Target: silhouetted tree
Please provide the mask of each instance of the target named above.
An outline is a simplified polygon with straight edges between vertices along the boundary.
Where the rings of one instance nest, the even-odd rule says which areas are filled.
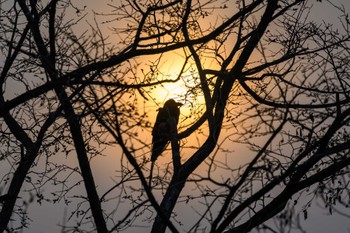
[[[211,0],[137,1],[127,0],[107,3],[104,12],[90,11],[89,2],[21,0],[11,2],[1,0],[0,18],[1,70],[0,119],[0,232],[12,232],[31,227],[29,207],[37,203],[65,204],[68,209],[61,232],[117,232],[125,230],[137,231],[139,226],[148,227],[146,231],[164,232],[167,228],[173,232],[247,232],[254,229],[265,232],[283,232],[295,226],[300,227],[300,216],[307,220],[309,210],[315,199],[324,201],[330,213],[337,211],[335,204],[347,206],[349,202],[350,128],[350,88],[349,84],[350,22],[345,8],[332,1],[315,2],[304,0],[259,0],[245,1]],[[183,104],[180,117],[176,116],[177,131],[165,143],[171,142],[171,150],[160,150],[163,156],[151,159],[152,131],[158,108],[170,97]],[[115,174],[109,174],[95,167],[107,154],[114,160]],[[327,22],[316,17],[313,12],[318,6],[327,7],[329,14],[337,14],[336,22]],[[114,178],[103,182],[96,182],[98,175]],[[273,218],[280,224],[274,226],[266,222]],[[181,92],[167,89],[173,83]],[[150,183],[150,167],[154,172]]]

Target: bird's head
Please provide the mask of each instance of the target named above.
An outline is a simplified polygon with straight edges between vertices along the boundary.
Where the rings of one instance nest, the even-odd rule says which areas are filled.
[[[164,107],[169,108],[177,108],[183,105],[182,103],[178,102],[177,103],[174,99],[170,99],[165,102]]]

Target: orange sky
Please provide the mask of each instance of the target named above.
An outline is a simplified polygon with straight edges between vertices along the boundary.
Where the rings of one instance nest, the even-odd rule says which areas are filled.
[[[173,98],[180,101],[184,101],[184,105],[181,109],[181,114],[179,126],[181,133],[191,120],[185,120],[191,117],[190,107],[191,99],[184,99],[181,97],[186,91],[183,87],[184,83],[177,83],[175,84],[165,84],[161,87],[151,90],[147,94],[149,101],[146,107],[150,119],[154,119],[157,113],[156,109],[162,106],[166,99]],[[96,179],[96,183],[99,185],[98,189],[102,192],[108,189],[114,183],[115,175],[115,171],[120,168],[118,164],[120,161],[121,152],[119,147],[110,147],[105,151],[106,156],[97,160],[93,160],[92,164],[94,169],[93,173]],[[65,207],[59,210],[48,203],[43,206],[32,206],[33,209],[38,208],[39,211],[35,211],[32,218],[35,222],[27,232],[44,232],[48,229],[56,228],[58,233],[60,228],[55,225],[60,222]],[[325,221],[317,221],[319,220],[310,215],[310,221],[305,224],[311,229],[313,229],[319,233],[329,233],[327,226],[332,221],[338,222],[332,226],[334,232],[344,232],[348,227],[348,222],[338,220],[341,218],[326,218]],[[166,77],[175,78],[179,72],[183,61],[183,56],[179,53],[174,53],[163,59],[160,69],[162,77],[159,79]],[[91,15],[93,11],[100,12],[108,12],[107,3],[113,3],[113,1],[95,1],[89,0],[82,2],[77,2],[77,5],[86,5],[85,11]],[[249,156],[246,156],[247,148],[243,147],[237,147],[233,149],[236,155],[232,162],[238,166],[249,161]],[[331,17],[332,12],[329,12],[328,9],[324,9],[321,4],[315,1],[314,5],[316,6],[317,10],[314,17],[318,20],[324,18],[332,21],[336,16]],[[181,143],[183,147],[187,147],[192,144],[198,146],[204,138],[204,135],[193,134],[191,138],[184,139]],[[144,140],[151,142],[151,132],[146,129],[140,137],[144,137]],[[338,3],[342,2],[350,12],[350,0],[337,0]],[[191,149],[183,149],[182,152],[185,157],[190,156],[192,151]],[[169,161],[165,155],[160,159],[160,163],[167,164]],[[233,131],[228,130],[224,130],[222,139]],[[105,34],[108,34],[108,26],[101,24]],[[117,35],[110,35],[110,41],[117,40]],[[196,103],[203,107],[203,98]],[[325,215],[317,213],[319,218]],[[191,75],[188,70],[185,76]],[[41,211],[44,207],[49,211]],[[224,142],[229,146],[231,142]],[[191,187],[186,187],[187,190],[191,190]],[[75,163],[73,158],[71,163]],[[337,226],[339,229],[334,230]],[[73,13],[71,17],[75,17]],[[81,30],[85,30],[82,26]]]

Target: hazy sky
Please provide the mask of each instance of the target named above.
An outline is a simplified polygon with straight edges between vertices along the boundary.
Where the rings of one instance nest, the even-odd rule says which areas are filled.
[[[61,228],[56,225],[61,224],[63,220],[65,208],[63,204],[60,206],[44,202],[41,207],[37,202],[28,208],[32,211],[30,217],[34,223],[26,230],[24,232],[36,233],[43,232],[59,232]],[[350,220],[336,214],[330,216],[327,210],[315,207],[310,211],[308,221],[301,220],[302,224],[309,233],[313,233],[346,232],[350,232]],[[113,178],[113,174],[115,170],[114,164],[120,162],[114,160],[113,156],[109,156],[115,152],[112,147],[109,151],[106,151],[107,156],[99,160],[98,163],[93,164],[96,183],[99,184],[98,190],[104,190],[108,187],[105,184],[106,176],[109,180],[108,184]],[[92,15],[92,11],[100,12],[105,11],[105,3],[113,2],[105,0],[103,1],[87,0],[85,1],[80,1],[79,4],[86,5],[85,11]],[[338,16],[318,2],[314,1],[318,12],[314,15],[315,19],[322,19],[334,21]],[[350,11],[350,0],[339,0],[334,2],[343,3],[349,13]],[[76,163],[73,157],[69,163]],[[149,232],[148,228],[143,232]],[[188,221],[192,221],[189,218]],[[141,228],[139,232],[142,232]],[[134,230],[130,232],[135,232]]]

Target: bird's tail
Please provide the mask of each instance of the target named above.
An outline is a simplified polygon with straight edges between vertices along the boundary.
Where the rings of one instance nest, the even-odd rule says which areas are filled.
[[[151,190],[152,186],[153,172],[154,165],[155,161],[153,160],[151,160],[150,174],[149,177],[149,187]]]

